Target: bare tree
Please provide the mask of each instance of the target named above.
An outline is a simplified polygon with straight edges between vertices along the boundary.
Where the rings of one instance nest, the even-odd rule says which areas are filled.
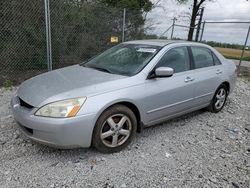
[[[194,31],[196,24],[196,19],[199,14],[199,9],[201,8],[202,4],[204,4],[205,1],[212,1],[210,0],[191,0],[193,1],[192,8],[192,12],[191,16],[190,25],[188,36],[188,40],[191,41],[193,38]],[[180,3],[185,3],[189,1],[190,0],[176,0]]]

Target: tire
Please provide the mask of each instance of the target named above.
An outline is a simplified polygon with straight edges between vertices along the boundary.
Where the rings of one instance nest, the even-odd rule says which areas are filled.
[[[216,91],[212,100],[209,106],[208,105],[208,110],[213,113],[217,113],[222,110],[226,102],[228,95],[228,88],[225,84],[221,84],[223,85],[220,85]]]
[[[99,151],[103,153],[110,153],[117,152],[123,149],[128,145],[130,144],[136,133],[137,127],[137,120],[135,114],[130,109],[123,105],[114,105],[107,109],[101,114],[96,123],[93,134],[92,139],[92,143],[95,148]]]

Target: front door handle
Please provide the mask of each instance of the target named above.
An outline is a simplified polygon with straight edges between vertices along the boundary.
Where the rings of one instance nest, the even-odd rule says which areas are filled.
[[[194,80],[194,78],[188,77],[185,78],[185,79],[186,84],[188,82],[190,82]]]
[[[216,74],[222,74],[222,71],[219,69],[217,69],[216,72]]]

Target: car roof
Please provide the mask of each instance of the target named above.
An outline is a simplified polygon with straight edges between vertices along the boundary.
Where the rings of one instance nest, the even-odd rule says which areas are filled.
[[[191,44],[195,43],[196,44],[201,44],[199,43],[193,42],[181,40],[170,40],[154,39],[151,39],[147,40],[140,40],[128,41],[124,43],[131,44],[140,44],[151,45],[158,46],[162,47],[167,45],[169,44],[178,43]]]

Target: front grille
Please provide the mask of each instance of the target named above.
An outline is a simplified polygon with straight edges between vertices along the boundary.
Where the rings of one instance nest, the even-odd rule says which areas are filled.
[[[24,101],[19,97],[20,105],[20,106],[25,107],[29,109],[31,109],[35,107],[29,104]]]

